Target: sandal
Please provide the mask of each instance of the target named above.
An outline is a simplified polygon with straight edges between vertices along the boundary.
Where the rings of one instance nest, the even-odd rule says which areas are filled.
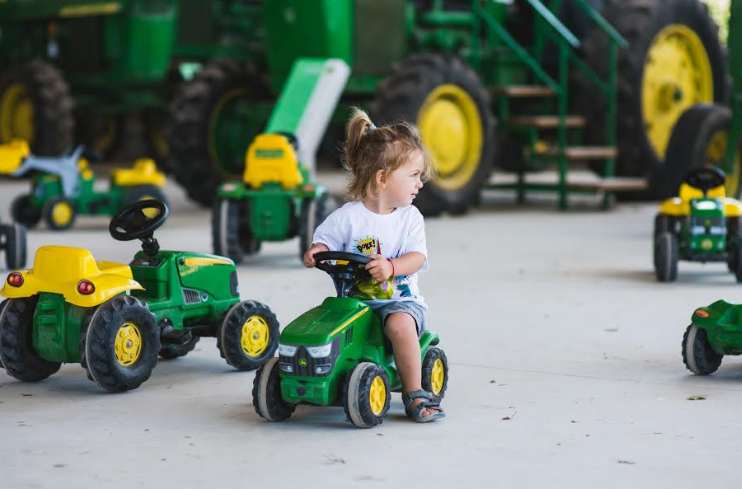
[[[425,423],[433,421],[437,419],[443,418],[447,415],[440,408],[440,403],[435,403],[431,401],[431,393],[423,390],[420,390],[402,393],[402,400],[405,407],[405,412],[407,416],[420,423]],[[426,416],[421,415],[426,408],[432,408],[437,409],[440,411]],[[412,402],[417,399],[422,399],[424,400],[415,406],[411,408]]]

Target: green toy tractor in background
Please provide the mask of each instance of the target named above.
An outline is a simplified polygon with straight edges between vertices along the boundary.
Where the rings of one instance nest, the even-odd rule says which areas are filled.
[[[0,358],[9,375],[24,382],[40,381],[55,373],[62,363],[81,363],[91,380],[106,391],[117,392],[135,389],[150,377],[158,358],[180,358],[191,351],[202,336],[216,336],[218,349],[229,365],[239,370],[252,370],[274,354],[278,344],[279,326],[275,316],[267,306],[255,301],[240,301],[236,269],[230,259],[217,256],[188,252],[162,251],[152,234],[168,217],[168,207],[161,201],[147,199],[126,207],[111,220],[110,231],[113,238],[124,241],[141,239],[142,247],[129,265],[95,260],[87,249],[43,245],[37,252],[33,269],[9,273],[1,292],[7,299],[0,315]]]
[[[725,196],[724,186],[725,176],[721,169],[714,167],[704,167],[691,170],[680,188],[679,196],[663,202],[655,219],[654,238],[654,265],[658,281],[667,282],[676,280],[679,260],[703,262],[726,262],[729,270],[734,274],[738,282],[742,282],[742,202]]]
[[[269,421],[281,421],[289,418],[299,403],[323,406],[343,405],[348,421],[360,428],[369,428],[382,423],[390,405],[391,392],[401,392],[401,380],[378,318],[367,304],[349,296],[354,284],[368,275],[364,267],[371,259],[365,256],[343,252],[322,252],[315,255],[318,268],[327,272],[333,279],[338,297],[327,297],[321,305],[306,312],[290,323],[280,335],[279,356],[266,362],[256,372],[252,390],[253,404],[257,414]],[[422,359],[422,388],[432,394],[431,398],[436,404],[442,400],[448,385],[448,364],[446,354],[436,346],[439,342],[438,334],[425,330],[420,339]]]
[[[221,185],[213,208],[212,229],[214,253],[227,256],[239,263],[245,255],[251,255],[259,251],[262,241],[279,241],[299,236],[299,257],[311,246],[315,229],[333,210],[334,204],[324,187],[311,180],[310,171],[315,165],[314,160],[316,152],[349,73],[348,67],[342,60],[332,59],[325,60],[299,59],[295,63],[290,77],[272,113],[264,134],[257,136],[247,151],[244,176],[241,182],[232,181]],[[307,108],[297,112],[296,106]]]
[[[0,174],[16,177],[31,176],[31,191],[14,199],[11,205],[11,215],[15,221],[29,228],[34,228],[42,218],[51,230],[66,230],[73,226],[78,215],[113,215],[128,205],[140,200],[153,199],[166,200],[163,190],[166,180],[165,175],[158,171],[152,159],[137,159],[132,169],[116,169],[111,175],[108,189],[103,191],[95,190],[95,177],[83,155],[84,150],[81,146],[59,157],[41,157],[30,154],[26,141],[16,140],[0,147]]]

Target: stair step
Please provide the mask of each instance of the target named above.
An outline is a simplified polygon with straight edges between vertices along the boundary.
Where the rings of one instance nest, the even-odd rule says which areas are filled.
[[[535,127],[538,128],[559,128],[560,120],[559,116],[541,115],[537,116],[518,116],[512,117],[507,120],[507,124],[511,125]],[[586,119],[581,116],[566,116],[565,121],[567,127],[584,127],[586,123]]]
[[[570,146],[565,149],[565,155],[568,160],[588,160],[614,158],[618,155],[615,147],[601,146]],[[534,153],[536,156],[551,157],[558,157],[560,154],[558,146],[550,146],[545,148],[536,148]]]
[[[488,88],[491,95],[503,95],[516,98],[537,97],[553,96],[557,92],[546,86],[535,86],[527,85],[519,86],[516,85],[512,86],[501,86]]]
[[[571,182],[567,184],[568,188],[589,190],[588,189],[600,190],[614,192],[640,191],[648,189],[648,182],[645,178],[622,177],[612,177],[610,178],[602,178],[595,182]]]

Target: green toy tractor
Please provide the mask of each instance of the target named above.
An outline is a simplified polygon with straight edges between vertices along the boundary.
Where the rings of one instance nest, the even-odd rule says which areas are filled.
[[[51,230],[66,230],[73,226],[77,215],[113,215],[127,205],[138,201],[152,198],[165,201],[163,189],[166,180],[164,174],[158,171],[153,160],[137,159],[132,169],[117,169],[111,174],[109,188],[103,191],[95,190],[95,179],[86,159],[82,157],[84,148],[80,146],[73,151],[60,157],[41,157],[30,154],[26,141],[16,140],[0,147],[0,174],[6,174],[12,177],[32,176],[31,191],[16,198],[11,205],[11,214],[14,220],[32,229],[42,218]]]
[[[256,369],[264,359],[272,357],[277,347],[279,326],[275,316],[267,306],[255,301],[240,301],[236,269],[229,259],[213,255],[161,250],[152,233],[165,222],[169,212],[165,203],[155,200],[144,200],[127,207],[111,219],[110,231],[113,238],[124,241],[141,239],[142,247],[129,265],[95,260],[87,249],[45,245],[37,251],[33,269],[10,273],[0,293],[7,299],[0,315],[0,358],[10,376],[28,383],[45,379],[57,371],[62,363],[81,363],[91,380],[106,391],[117,392],[135,389],[149,378],[159,356],[168,359],[184,356],[191,351],[202,336],[216,336],[218,348],[228,364],[239,370]]]
[[[660,210],[655,219],[654,234],[654,263],[657,280],[661,282],[676,281],[678,264],[679,259],[706,263],[718,261],[726,262],[730,271],[734,273],[737,281],[742,283],[742,236],[740,235],[742,215],[742,202],[725,196],[725,175],[721,169],[714,167],[705,167],[691,170],[680,188],[679,197],[665,200],[661,205]]]
[[[381,424],[390,406],[390,393],[401,391],[401,383],[391,350],[387,343],[379,320],[366,303],[349,296],[352,286],[367,275],[364,267],[371,259],[361,255],[343,252],[322,252],[315,255],[318,268],[327,272],[333,279],[338,297],[327,297],[321,305],[306,312],[290,323],[280,335],[279,356],[266,362],[256,372],[252,390],[253,402],[257,414],[269,421],[281,421],[289,418],[299,403],[324,406],[343,405],[348,421],[358,427],[368,428]],[[426,330],[420,339],[422,358],[422,388],[431,393],[433,402],[439,402],[444,397],[448,382],[448,365],[445,353],[435,346],[439,343],[438,335]]]
[[[714,373],[720,366],[724,355],[742,355],[742,304],[731,304],[723,300],[719,300],[707,306],[696,309],[692,316],[691,323],[687,328],[683,337],[682,346],[682,355],[685,366],[696,375],[708,375]]]

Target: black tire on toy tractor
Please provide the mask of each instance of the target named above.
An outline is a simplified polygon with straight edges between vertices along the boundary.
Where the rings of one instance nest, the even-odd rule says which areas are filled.
[[[687,369],[697,375],[708,375],[715,372],[720,366],[724,356],[714,352],[708,340],[706,330],[698,327],[694,324],[690,324],[687,328],[684,334],[682,344],[682,353],[683,361]]]
[[[254,370],[269,358],[273,357],[278,346],[279,330],[279,324],[275,315],[268,306],[256,301],[247,300],[235,304],[228,312],[216,332],[218,348],[222,357],[226,360],[228,364],[239,370]]]
[[[305,199],[302,204],[299,226],[299,256],[301,260],[310,246],[311,247],[315,230],[329,215],[334,209],[335,205],[333,200],[327,194],[323,194],[315,199]]]
[[[47,378],[58,371],[61,366],[61,362],[54,362],[43,359],[36,351],[33,346],[33,317],[38,296],[28,298],[16,299],[8,299],[4,301],[5,306],[0,309],[0,358],[8,374],[18,380],[25,382],[36,382]]]
[[[425,216],[436,215],[444,211],[454,214],[462,214],[478,202],[481,189],[487,183],[496,149],[495,120],[490,110],[490,99],[478,75],[463,61],[451,55],[431,54],[415,54],[394,66],[391,72],[378,88],[376,97],[372,105],[371,115],[377,125],[402,120],[411,121],[421,126],[421,136],[434,160],[442,158],[436,156],[437,148],[435,135],[426,133],[426,128],[420,119],[424,112],[425,102],[436,90],[445,86],[455,88],[460,100],[449,94],[440,93],[436,95],[442,99],[428,99],[429,104],[437,100],[445,99],[453,104],[459,113],[466,115],[460,104],[470,104],[477,116],[477,124],[481,129],[481,134],[467,133],[467,140],[480,141],[465,149],[460,156],[463,160],[453,161],[448,174],[440,172],[421,189],[414,203]]]
[[[667,214],[662,214],[660,213],[655,216],[654,227],[654,231],[653,235],[655,239],[662,233],[666,232],[670,232],[675,234],[675,225],[677,221],[675,217]]]
[[[732,269],[730,270],[735,276],[735,278],[738,283],[742,283],[742,242],[738,240],[729,246],[728,259],[728,267]]]
[[[274,357],[262,364],[256,372],[253,382],[252,396],[254,408],[257,414],[268,421],[282,421],[288,419],[295,412],[296,405],[288,403],[283,400],[281,392],[278,359]]]
[[[61,231],[69,229],[73,226],[77,215],[77,209],[74,203],[70,200],[63,196],[55,196],[46,201],[42,209],[42,217],[49,229],[56,231]],[[65,211],[57,213],[57,209],[64,205]]]
[[[667,149],[665,163],[657,173],[652,185],[659,197],[666,198],[676,195],[688,172],[694,168],[721,166],[725,155],[731,119],[731,112],[727,107],[711,104],[697,104],[689,108],[679,119],[672,133]],[[725,186],[726,196],[739,198],[742,191],[742,158],[738,147],[734,159],[734,173],[727,175]]]
[[[74,135],[73,101],[69,87],[60,71],[51,64],[40,60],[34,60],[5,69],[0,77],[0,110],[4,110],[0,115],[0,144],[8,143],[13,139],[24,139],[28,141],[32,153],[39,156],[58,156],[73,145]],[[18,117],[23,117],[17,112],[22,104],[30,104],[32,120],[24,121],[22,126],[31,128],[30,134],[22,127],[17,127]]]
[[[124,205],[122,208],[142,200],[153,199],[162,200],[167,206],[168,202],[164,192],[159,186],[153,185],[139,185],[135,186],[131,186],[125,190]]]
[[[735,243],[742,243],[742,235],[740,234],[742,231],[742,217],[736,216],[726,217],[726,227],[727,233],[726,237],[727,241],[727,260],[728,270],[734,274],[736,267],[736,260],[737,256],[733,252],[733,248],[735,247]]]
[[[698,102],[713,102],[724,103],[728,95],[727,71],[724,50],[719,39],[717,26],[708,14],[705,6],[700,0],[670,0],[658,1],[636,0],[605,0],[601,14],[628,42],[628,48],[618,50],[617,85],[617,144],[616,175],[621,176],[650,177],[663,165],[664,154],[658,154],[649,139],[647,129],[651,125],[644,121],[643,104],[650,104],[655,98],[644,97],[642,92],[645,69],[649,64],[647,53],[652,44],[661,39],[658,35],[664,28],[677,25],[691,30],[699,39],[708,58],[712,78],[713,100],[698,100]],[[586,117],[585,144],[605,144],[607,101],[596,85],[583,76],[577,75],[577,83],[570,93],[579,93],[578,112]],[[603,79],[607,79],[606,55],[609,51],[610,39],[595,23],[581,42],[583,59]],[[658,198],[658,194],[651,185],[648,192],[626,194],[621,198],[648,197]],[[595,171],[603,171],[603,165],[594,165]],[[687,66],[686,71],[695,68]],[[668,142],[671,134],[666,134]]]
[[[168,360],[183,357],[195,349],[196,345],[199,341],[201,337],[191,334],[190,338],[182,344],[170,343],[161,343],[161,348],[159,352],[159,356],[164,359]]]
[[[155,318],[146,305],[134,297],[122,294],[114,297],[92,309],[84,320],[80,333],[80,346],[81,364],[86,370],[89,378],[99,386],[109,392],[121,392],[138,388],[144,382],[148,380],[157,364],[158,353],[161,349],[160,331]]]
[[[249,209],[244,201],[237,199],[217,198],[212,209],[212,242],[214,254],[230,258],[237,264],[241,263],[245,255],[251,256],[259,251],[261,243],[253,238],[248,217]]]
[[[446,355],[444,351],[436,347],[430,347],[423,358],[422,365],[422,389],[432,394],[431,402],[440,403],[444,397],[448,385],[449,375],[449,369]]]
[[[27,255],[27,249],[26,230],[21,224],[12,224],[10,225],[0,225],[0,229],[4,228],[5,240],[4,238],[5,259],[8,270],[17,270],[25,267]]]
[[[32,196],[29,194],[22,194],[14,199],[12,202],[10,211],[12,219],[22,225],[29,229],[35,227],[41,219],[42,215],[41,208],[37,207],[32,204]]]
[[[661,282],[671,282],[676,280],[677,276],[677,271],[679,256],[678,239],[676,234],[669,232],[664,232],[657,236],[654,241],[654,261],[657,280]]]
[[[239,147],[223,148],[216,143],[216,119],[233,104],[255,104],[260,105],[272,103],[271,91],[266,77],[252,64],[234,60],[218,60],[209,63],[188,82],[184,82],[178,96],[172,104],[172,128],[169,141],[170,157],[168,164],[175,178],[186,191],[189,197],[202,205],[207,206],[213,202],[220,182],[229,179],[241,180],[247,147],[262,130],[267,121],[267,109],[264,117],[259,107],[249,114],[250,118],[238,122],[246,124],[231,141],[239,141]]]
[[[390,406],[391,392],[389,386],[389,377],[384,369],[371,362],[362,362],[354,368],[352,372],[346,376],[345,382],[343,404],[347,420],[357,427],[362,428],[370,428],[381,424],[388,411]],[[377,408],[375,412],[371,404],[375,404]]]

